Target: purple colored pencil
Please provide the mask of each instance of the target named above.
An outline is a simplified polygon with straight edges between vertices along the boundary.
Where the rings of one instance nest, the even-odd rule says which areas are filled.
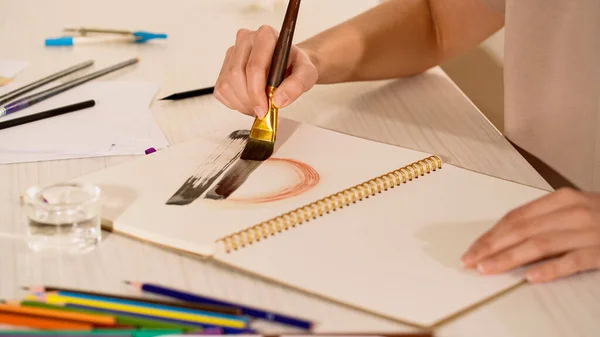
[[[219,335],[223,334],[223,330],[220,328],[207,328],[203,330],[202,331],[190,333],[186,333],[186,334],[205,335]]]

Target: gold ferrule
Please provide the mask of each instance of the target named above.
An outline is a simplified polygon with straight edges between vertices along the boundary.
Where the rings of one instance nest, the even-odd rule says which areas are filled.
[[[277,128],[278,116],[278,108],[273,104],[272,99],[274,92],[276,88],[270,86],[267,87],[268,105],[268,110],[266,114],[263,119],[256,118],[251,129],[249,137],[255,139],[262,140],[268,142],[275,142]]]

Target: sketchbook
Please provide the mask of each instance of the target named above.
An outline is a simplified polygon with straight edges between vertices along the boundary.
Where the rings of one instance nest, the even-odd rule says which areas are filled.
[[[210,258],[222,264],[364,311],[418,327],[429,328],[523,282],[523,272],[518,270],[501,275],[483,276],[462,267],[460,257],[471,243],[509,211],[548,192],[474,172],[444,163],[440,156],[367,140],[281,118],[274,155],[265,162],[248,162],[238,159],[246,141],[252,119],[243,116],[225,123],[222,127],[191,141],[80,178],[75,181],[95,184],[101,187],[103,195],[102,215],[109,230],[162,246]]]

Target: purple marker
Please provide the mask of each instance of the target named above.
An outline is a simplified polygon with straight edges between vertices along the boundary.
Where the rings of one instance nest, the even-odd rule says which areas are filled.
[[[0,107],[0,117],[16,112],[22,110],[26,108],[31,104],[35,104],[35,103],[39,102],[39,100],[35,101],[30,101],[27,99],[23,99],[10,103],[2,107]]]
[[[151,147],[147,149],[146,148],[145,153],[146,155],[156,152],[156,149],[152,147]]]

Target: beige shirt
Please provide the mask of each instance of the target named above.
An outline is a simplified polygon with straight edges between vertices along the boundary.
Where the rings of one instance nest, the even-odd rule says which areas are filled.
[[[505,109],[505,134],[513,143],[535,156],[581,189],[591,191],[600,191],[600,0],[482,0],[505,15],[505,49],[504,53]]]

